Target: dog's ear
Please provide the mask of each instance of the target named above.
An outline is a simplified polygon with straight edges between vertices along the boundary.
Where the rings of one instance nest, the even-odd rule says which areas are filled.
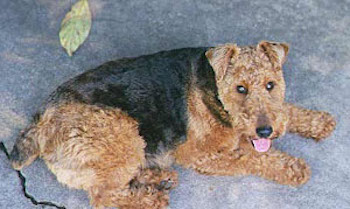
[[[274,67],[282,66],[284,63],[286,61],[289,50],[289,45],[285,43],[272,42],[266,41],[262,41],[258,44],[257,49],[265,54],[270,60]]]
[[[234,57],[238,56],[239,52],[239,49],[236,44],[227,44],[219,46],[209,49],[205,54],[210,64],[214,70],[217,80],[220,81],[223,79],[226,74],[228,66],[232,61]]]

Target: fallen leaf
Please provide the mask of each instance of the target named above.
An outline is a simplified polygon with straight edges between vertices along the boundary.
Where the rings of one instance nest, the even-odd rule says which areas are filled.
[[[80,0],[72,6],[71,11],[67,13],[61,24],[61,28],[59,34],[60,41],[61,45],[65,48],[70,57],[86,39],[90,31],[91,27],[91,15],[89,7],[88,0]]]

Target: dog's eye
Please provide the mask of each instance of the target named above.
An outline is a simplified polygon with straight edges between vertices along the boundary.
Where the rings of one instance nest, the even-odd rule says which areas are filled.
[[[248,93],[248,89],[243,86],[237,86],[237,92],[243,94],[247,94]]]
[[[274,83],[272,82],[268,82],[266,85],[266,89],[269,91],[271,91],[274,87]]]

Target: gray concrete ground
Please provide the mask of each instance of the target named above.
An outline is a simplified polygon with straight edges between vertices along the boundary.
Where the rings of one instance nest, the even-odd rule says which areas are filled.
[[[289,134],[282,139],[278,140],[275,146],[293,155],[305,158],[312,168],[312,178],[305,186],[298,188],[283,186],[255,177],[211,177],[198,175],[192,171],[179,168],[180,176],[180,186],[172,192],[170,209],[184,209],[201,208],[212,209],[223,208],[268,209],[327,208],[350,209],[350,203],[350,128],[350,2],[346,0],[287,0],[277,1],[273,0],[255,1],[221,0],[212,1],[206,0],[135,0],[90,0],[93,17],[92,31],[86,42],[72,58],[67,56],[59,44],[58,33],[60,22],[74,1],[70,0],[0,0],[0,139],[10,151],[19,130],[28,124],[31,116],[47,96],[62,82],[88,69],[95,67],[108,60],[129,56],[135,56],[173,48],[215,45],[219,43],[235,42],[240,45],[254,44],[263,39],[288,42],[291,46],[289,59],[285,66],[285,77],[287,84],[287,100],[308,108],[328,111],[336,116],[338,124],[336,131],[328,140],[318,143]],[[40,159],[22,172],[26,179],[26,191],[37,201],[44,201],[62,206],[68,209],[80,209],[89,208],[87,195],[81,191],[69,189],[59,184]],[[0,151],[0,208],[14,209],[47,208],[56,208],[51,206],[35,205],[23,194],[20,180],[16,172],[12,170],[4,153]]]

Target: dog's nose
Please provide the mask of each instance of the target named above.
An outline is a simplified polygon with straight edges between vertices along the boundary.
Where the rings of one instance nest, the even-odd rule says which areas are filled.
[[[262,127],[258,127],[256,130],[256,134],[257,133],[259,137],[263,138],[267,138],[268,137],[272,134],[273,130],[271,126],[260,126]]]

